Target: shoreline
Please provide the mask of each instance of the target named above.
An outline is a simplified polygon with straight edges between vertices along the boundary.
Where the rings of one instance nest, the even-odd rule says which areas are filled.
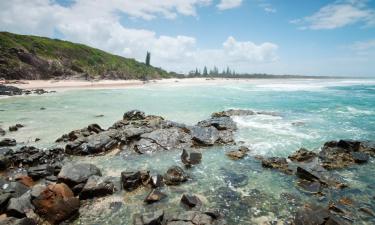
[[[291,81],[300,81],[317,80],[321,80],[318,78],[295,78],[291,79],[275,78],[271,79],[257,78],[182,78],[168,78],[170,79],[150,80],[146,82],[139,80],[100,80],[96,81],[74,80],[18,80],[19,83],[9,83],[4,85],[10,86],[14,86],[18,88],[25,89],[40,89],[53,90],[76,89],[109,89],[118,88],[141,87],[146,85],[155,84],[182,84],[186,85],[209,84],[214,84],[226,82],[230,81],[233,82],[251,82],[255,84],[263,83],[266,81],[271,81],[274,83],[285,82],[286,80]],[[332,80],[341,80],[335,78]],[[12,80],[14,82],[18,81]]]

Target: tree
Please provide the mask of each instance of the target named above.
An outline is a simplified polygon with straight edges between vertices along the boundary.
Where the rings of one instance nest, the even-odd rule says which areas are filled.
[[[203,76],[208,76],[207,67],[205,65],[203,72]]]
[[[147,66],[150,66],[151,54],[151,53],[147,51],[146,60],[145,61],[147,62],[145,62]]]

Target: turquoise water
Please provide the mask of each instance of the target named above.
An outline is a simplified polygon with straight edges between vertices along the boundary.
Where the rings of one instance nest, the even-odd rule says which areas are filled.
[[[26,144],[44,147],[54,145],[54,140],[64,133],[86,126],[91,123],[97,123],[106,128],[121,118],[125,110],[138,109],[150,114],[161,115],[168,119],[193,125],[198,121],[209,117],[212,112],[235,108],[274,112],[277,116],[260,115],[234,118],[239,127],[235,141],[242,141],[252,150],[250,155],[279,156],[287,156],[302,146],[318,152],[320,146],[326,141],[345,138],[375,140],[375,80],[264,80],[262,81],[236,81],[214,82],[203,84],[151,84],[137,88],[106,90],[70,90],[39,96],[15,97],[0,99],[0,125],[4,128],[21,122],[25,127],[14,133],[6,134]],[[192,175],[192,181],[177,188],[169,188],[164,191],[169,195],[166,201],[150,206],[144,206],[142,201],[149,190],[140,190],[136,193],[128,194],[123,193],[87,203],[82,207],[81,218],[74,222],[78,224],[131,224],[132,214],[164,207],[178,208],[179,200],[182,192],[187,191],[197,194],[202,197],[205,207],[220,207],[227,213],[229,224],[260,224],[265,221],[282,221],[291,217],[296,207],[306,202],[320,202],[324,204],[342,194],[352,196],[362,204],[368,204],[374,208],[375,180],[368,175],[374,173],[375,166],[374,162],[340,171],[340,175],[351,184],[349,189],[338,194],[332,193],[323,200],[300,192],[295,186],[295,177],[263,169],[253,157],[234,162],[226,158],[224,152],[232,147],[211,147],[203,150],[203,163],[187,172]],[[180,165],[179,157],[180,152],[171,151],[152,155],[132,156],[112,155],[90,158],[81,158],[77,160],[94,162],[103,170],[106,175],[118,177],[121,171],[128,169],[148,169],[162,173],[171,165]],[[363,215],[359,214],[354,216],[360,224],[369,224],[373,222]],[[292,194],[296,200],[287,204],[284,198]],[[110,207],[111,202],[123,202],[121,208]],[[41,138],[41,142],[33,143],[36,137]],[[47,110],[39,110],[43,106]],[[105,117],[95,117],[101,114]]]

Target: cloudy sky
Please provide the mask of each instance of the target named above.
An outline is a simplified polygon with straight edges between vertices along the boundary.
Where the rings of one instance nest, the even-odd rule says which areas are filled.
[[[239,72],[285,74],[361,76],[375,76],[375,0],[339,0],[335,1],[321,0],[0,0],[0,30],[24,34],[30,34],[58,38],[89,45],[119,55],[143,61],[148,50],[152,53],[152,64],[177,72],[186,72],[203,66],[224,68],[229,66]]]

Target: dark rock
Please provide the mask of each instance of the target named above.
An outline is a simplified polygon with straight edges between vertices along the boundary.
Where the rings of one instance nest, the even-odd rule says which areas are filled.
[[[25,126],[21,124],[17,124],[13,126],[11,126],[9,127],[9,131],[13,132],[19,130],[17,129],[21,128]]]
[[[175,166],[173,166],[169,168],[164,176],[165,183],[168,185],[177,185],[188,180],[188,176],[181,167]]]
[[[229,117],[214,117],[212,118],[198,122],[197,126],[205,127],[209,127],[213,126],[214,127],[218,130],[236,130],[237,128],[237,127],[234,121]]]
[[[293,170],[289,169],[287,161],[285,158],[273,157],[269,157],[271,158],[266,158],[262,160],[262,166],[266,168],[276,169],[287,174],[291,174]]]
[[[195,195],[185,194],[183,194],[181,198],[181,204],[185,207],[189,209],[194,208],[199,208],[202,204],[201,200]]]
[[[81,200],[82,199],[87,199],[97,197],[99,197],[111,194],[115,191],[115,186],[112,181],[108,178],[104,178],[99,176],[93,175],[88,179],[81,192],[79,196]]]
[[[16,144],[17,144],[15,139],[5,138],[1,140],[0,141],[0,147],[5,147],[16,146]]]
[[[8,95],[6,96],[21,95],[22,93],[22,89],[12,86],[8,86],[0,84],[0,95]]]
[[[162,187],[164,184],[164,179],[162,175],[158,174],[154,175],[152,175],[150,181],[151,186],[154,188]]]
[[[304,148],[302,148],[300,149],[288,157],[290,160],[300,162],[309,161],[317,157],[317,154]]]
[[[8,157],[4,155],[1,154],[0,157],[0,171],[5,170],[9,167],[10,163],[10,161]]]
[[[323,209],[325,208],[319,207],[306,206],[298,211],[297,212],[293,222],[294,222],[295,225],[309,225],[326,224],[326,222],[330,217],[330,213],[328,209]]]
[[[241,159],[245,157],[250,150],[246,147],[245,146],[241,146],[238,150],[230,151],[226,153],[227,156],[232,159],[235,160]]]
[[[121,179],[122,187],[127,191],[132,191],[138,188],[139,186],[148,184],[150,182],[150,178],[149,171],[126,171],[121,173]]]
[[[218,224],[216,225],[222,224],[226,224],[225,220],[221,218],[216,219],[210,215],[213,215],[210,213],[206,213],[198,211],[186,211],[184,212],[178,213],[174,213],[167,215],[164,216],[164,220],[165,224],[170,225],[189,225],[200,224],[209,225]]]
[[[37,142],[41,140],[40,138],[35,138],[35,140],[33,141]]]
[[[164,216],[164,211],[162,210],[156,210],[158,211],[143,214],[141,215],[135,215],[134,218],[134,225],[162,225],[163,220]]]
[[[123,116],[123,120],[131,121],[134,120],[141,120],[145,119],[145,113],[141,111],[137,110],[133,110],[126,112]]]
[[[8,218],[1,219],[0,223],[2,224],[0,225],[37,225],[37,223],[34,219],[30,218],[21,218],[21,219],[13,217],[6,217]]]
[[[144,201],[145,202],[149,204],[152,203],[157,202],[167,197],[167,195],[156,189],[153,189],[146,197]]]
[[[72,131],[67,134],[65,134],[61,137],[56,140],[56,142],[64,142],[73,141],[79,138],[83,138],[89,136],[93,134],[97,134],[103,131],[105,131],[97,124],[90,124],[88,127],[77,130]]]
[[[101,176],[101,172],[100,171],[95,165],[86,163],[66,163],[62,168],[59,174],[58,173],[58,178],[59,182],[61,182],[65,183],[70,187],[72,187],[78,184],[84,183],[88,180],[90,176],[95,175]]]
[[[1,128],[0,129],[0,136],[4,136],[6,133],[6,131]]]
[[[9,201],[9,203],[6,211],[7,215],[14,217],[20,218],[25,217],[27,212],[31,210],[34,210],[34,206],[31,203],[31,197],[30,193],[26,193],[17,198],[11,198]]]
[[[317,181],[299,180],[297,184],[303,191],[309,193],[316,194],[321,192],[322,187],[321,183]]]
[[[29,189],[27,186],[21,183],[16,181],[17,182],[12,182],[4,184],[2,188],[5,193],[9,193],[13,196],[11,197],[17,198],[26,193]]]
[[[184,165],[188,167],[190,167],[192,165],[199,164],[201,162],[202,158],[202,154],[200,152],[192,151],[188,151],[185,149],[183,149],[183,151],[181,155],[181,160]]]
[[[355,163],[366,163],[369,159],[369,158],[368,154],[361,152],[352,152],[351,154]]]
[[[49,176],[45,177],[45,180],[53,182],[57,182],[58,180],[57,176],[51,175],[53,176]]]
[[[209,146],[213,145],[220,139],[219,132],[214,126],[206,127],[194,126],[190,128],[190,133],[192,137],[192,139],[195,143],[195,145]]]
[[[0,195],[0,213],[3,213],[5,210],[8,204],[9,199],[11,198],[11,194],[9,193],[4,193]]]
[[[57,224],[71,217],[78,212],[79,206],[79,199],[75,197],[73,193],[68,186],[63,183],[58,184],[54,184],[49,185],[40,191],[38,195],[33,195],[32,203],[35,207],[35,211],[41,216],[46,219],[49,223],[53,224]]]
[[[44,164],[41,165],[33,167],[31,167],[26,171],[28,171],[28,175],[32,178],[36,180],[43,178],[47,176],[55,175],[54,174],[54,167],[50,165]]]
[[[312,182],[318,181],[319,182],[324,186],[329,186],[337,188],[342,188],[347,187],[347,185],[343,183],[341,183],[343,182],[337,178],[339,177],[335,177],[328,174],[326,172],[323,168],[310,168],[299,166],[296,171],[296,176],[302,179]]]
[[[244,116],[255,115],[256,113],[256,112],[249,110],[235,109],[231,109],[229,110],[220,112],[216,112],[212,114],[212,117],[223,117],[240,116]]]

